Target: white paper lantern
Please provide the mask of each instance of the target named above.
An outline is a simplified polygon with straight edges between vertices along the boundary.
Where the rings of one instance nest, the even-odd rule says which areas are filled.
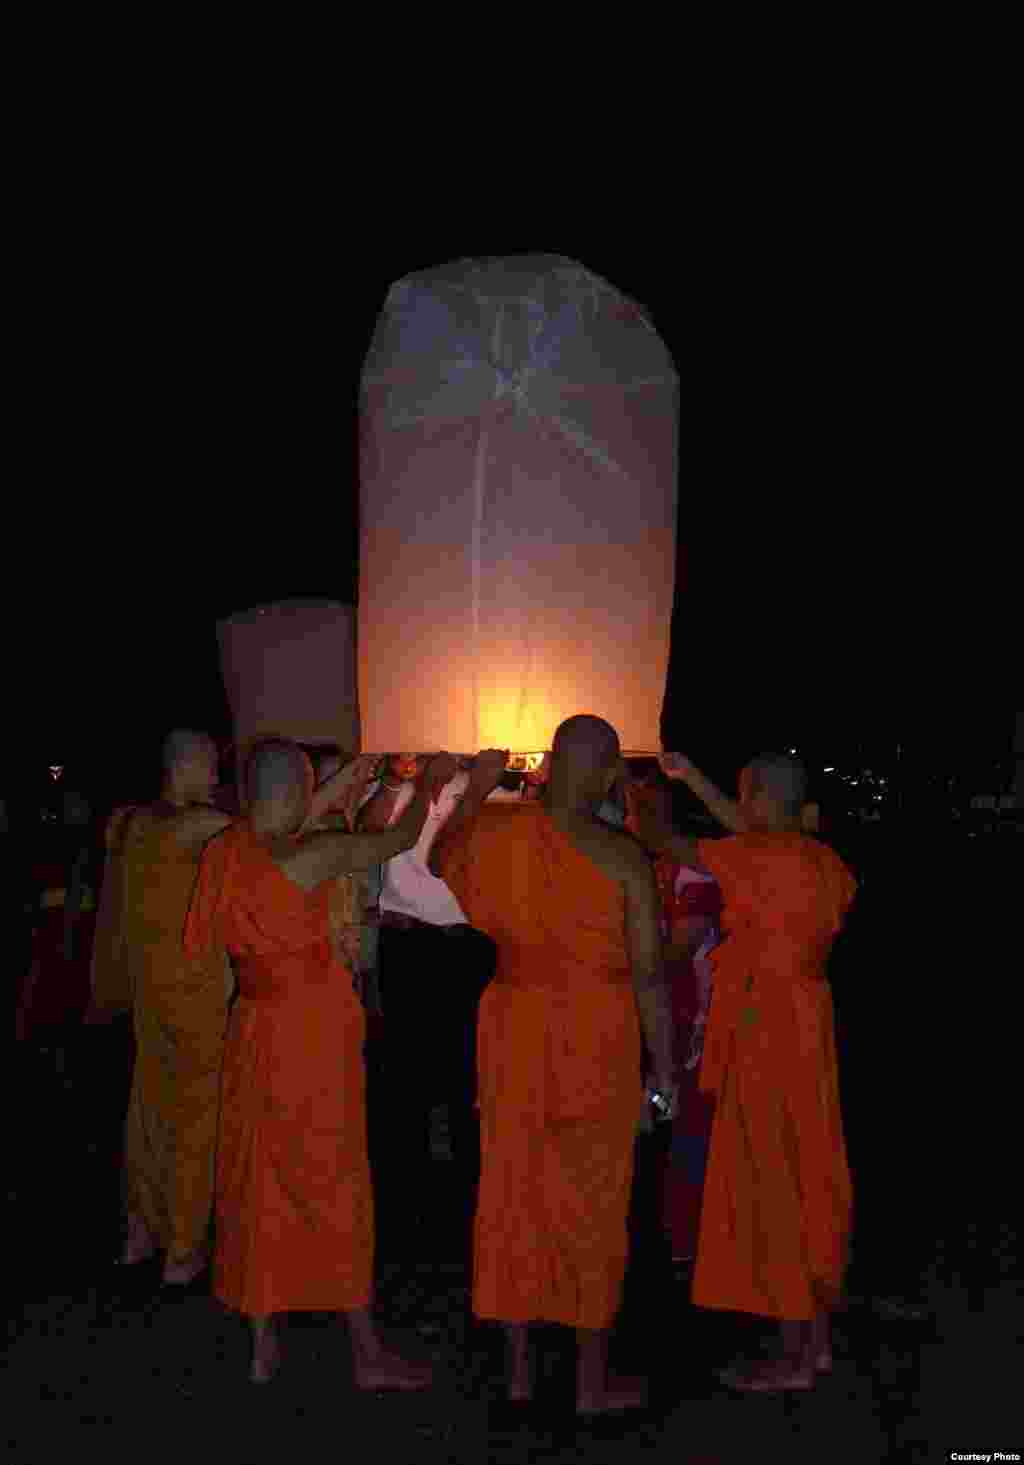
[[[327,600],[294,600],[259,607],[218,622],[217,630],[224,682],[233,716],[236,742],[240,751],[239,772],[248,749],[262,737],[281,736],[308,743],[335,742],[347,753],[359,750],[359,720],[355,670],[355,612],[351,606]]]
[[[560,721],[581,711],[603,716],[617,728],[625,751],[657,750],[668,655],[675,566],[678,380],[669,352],[639,307],[581,265],[557,256],[535,255],[454,263],[400,280],[389,292],[363,371],[361,410],[361,535],[358,646],[364,745],[368,751],[449,749],[461,753],[492,745],[522,753],[548,749]]]

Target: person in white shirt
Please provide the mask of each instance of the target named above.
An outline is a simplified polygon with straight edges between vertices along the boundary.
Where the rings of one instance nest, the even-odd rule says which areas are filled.
[[[368,1101],[371,1157],[378,1177],[378,1232],[384,1249],[398,1254],[424,1242],[417,1221],[438,1220],[436,1179],[431,1183],[430,1117],[436,1105],[447,1108],[454,1185],[443,1198],[452,1202],[459,1224],[451,1239],[461,1256],[472,1217],[479,1171],[479,1123],[476,1108],[476,1015],[480,996],[493,974],[497,955],[491,938],[471,927],[449,887],[429,868],[442,829],[451,834],[473,816],[504,774],[507,754],[489,749],[447,783],[431,809],[417,845],[383,865],[379,901],[378,981],[383,1033],[381,1062],[375,1066]],[[409,755],[397,755],[360,814],[359,828],[369,830],[386,827],[400,817],[415,785],[394,775],[395,766],[405,772]]]

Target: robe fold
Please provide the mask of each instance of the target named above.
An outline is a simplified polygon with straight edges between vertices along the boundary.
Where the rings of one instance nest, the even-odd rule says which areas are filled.
[[[713,953],[714,985],[701,1070],[701,1088],[716,1098],[691,1299],[698,1305],[790,1320],[809,1320],[819,1307],[835,1305],[841,1294],[851,1224],[852,1192],[841,1117],[831,992],[825,969],[830,950],[855,893],[855,881],[843,862],[823,843],[798,833],[752,833],[699,842],[700,857],[722,887],[725,938]]]
[[[329,926],[330,880],[308,894],[279,868],[246,821],[237,821],[206,848],[185,930],[185,950],[192,954],[221,947],[235,958],[238,994],[231,1013],[223,1067],[220,1140],[218,1145],[214,1292],[225,1304],[249,1316],[300,1310],[348,1310],[368,1305],[372,1291],[373,1215],[366,1137],[363,1010],[354,992],[351,974],[333,955]]]
[[[213,1202],[213,1177],[221,1060],[227,1011],[224,957],[188,958],[182,951],[181,936],[199,865],[195,854],[179,842],[176,830],[185,814],[159,803],[116,813],[108,829],[108,864],[93,966],[94,995],[99,1007],[114,1012],[131,1005],[137,1054],[126,1122],[123,1185],[126,1210],[139,1215],[171,1261],[180,1261],[207,1242]]]
[[[610,1326],[619,1305],[627,1255],[627,1224],[635,1136],[642,1100],[640,1033],[626,936],[624,888],[575,847],[539,803],[488,806],[442,850],[441,872],[472,925],[495,939],[498,951],[496,975],[481,999],[477,1029],[482,1168],[475,1231],[473,1306],[478,1317],[511,1323],[552,1322],[591,1330]]]

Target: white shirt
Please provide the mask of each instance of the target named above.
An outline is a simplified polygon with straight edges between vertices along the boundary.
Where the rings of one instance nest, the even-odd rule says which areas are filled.
[[[427,863],[432,846],[440,830],[451,815],[468,779],[465,774],[457,776],[446,786],[428,817],[417,844],[384,863],[380,908],[415,918],[428,924],[443,926],[468,923],[464,912],[446,883],[431,873]],[[413,784],[406,784],[397,800],[389,821],[389,827],[399,818],[413,796]]]

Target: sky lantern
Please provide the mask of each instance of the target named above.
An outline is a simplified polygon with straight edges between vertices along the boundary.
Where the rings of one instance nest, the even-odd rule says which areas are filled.
[[[388,291],[361,377],[361,484],[358,658],[363,745],[366,751],[505,748],[529,765],[549,748],[558,723],[577,712],[592,712],[616,725],[625,752],[656,751],[667,667],[675,569],[678,379],[670,353],[639,305],[574,261],[549,254],[456,261],[400,280]]]
[[[233,719],[240,775],[248,750],[261,738],[279,736],[307,743],[336,743],[346,754],[359,751],[359,715],[356,691],[354,607],[330,600],[293,600],[257,607],[217,622],[223,678]]]

